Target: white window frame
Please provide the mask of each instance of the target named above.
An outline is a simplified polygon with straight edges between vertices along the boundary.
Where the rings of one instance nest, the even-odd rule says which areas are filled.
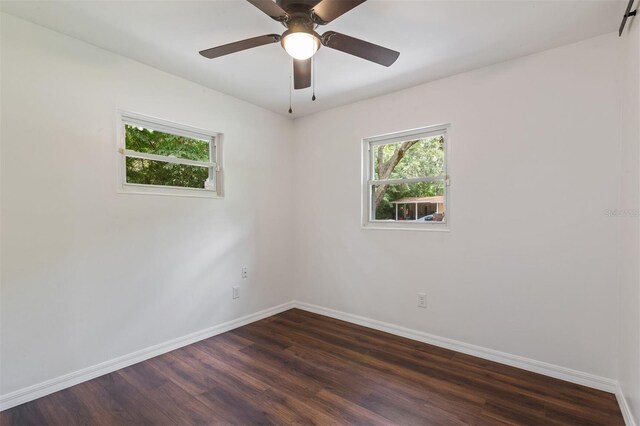
[[[363,229],[390,229],[434,231],[449,231],[451,222],[450,183],[450,157],[449,152],[451,128],[450,124],[442,124],[365,138],[362,141],[362,162],[361,166],[362,172],[362,202],[361,209]],[[444,181],[444,200],[446,213],[443,222],[421,222],[386,220],[373,220],[372,196],[372,186],[383,184],[393,184],[423,182]],[[375,180],[374,161],[374,146],[401,142],[409,140],[427,138],[443,134],[444,140],[444,175],[427,177],[399,179]]]
[[[126,111],[118,110],[117,115],[117,185],[118,193],[179,196],[212,198],[224,198],[223,182],[222,141],[224,136],[220,133],[201,129],[157,118]],[[137,152],[126,148],[125,125],[137,126],[157,131],[210,142],[209,162],[197,161],[168,156]],[[209,177],[204,188],[194,188],[158,185],[128,183],[126,177],[126,157],[140,158],[171,163],[206,167],[209,171]]]

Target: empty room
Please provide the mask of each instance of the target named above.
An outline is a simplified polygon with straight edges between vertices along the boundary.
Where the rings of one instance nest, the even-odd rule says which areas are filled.
[[[0,425],[7,425],[640,425],[640,21],[635,0],[0,0]]]

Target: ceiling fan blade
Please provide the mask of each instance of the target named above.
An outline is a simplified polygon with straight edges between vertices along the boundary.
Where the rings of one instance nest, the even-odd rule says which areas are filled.
[[[246,0],[249,2],[273,19],[279,21],[284,21],[288,16],[286,12],[277,4],[272,0]]]
[[[299,60],[293,59],[294,77],[294,89],[303,89],[311,86],[311,76],[312,68],[311,59]]]
[[[223,45],[216,47],[200,51],[200,54],[205,57],[211,59],[237,52],[248,49],[257,47],[268,44],[279,42],[281,38],[281,36],[277,34],[269,34],[240,41]]]
[[[333,31],[329,31],[322,34],[322,45],[344,52],[388,67],[396,61],[400,54],[399,52],[371,43]]]
[[[317,24],[323,25],[329,23],[367,0],[323,0],[315,6],[312,11]]]

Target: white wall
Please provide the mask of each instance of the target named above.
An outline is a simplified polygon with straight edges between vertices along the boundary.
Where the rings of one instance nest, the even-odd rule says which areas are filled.
[[[635,18],[628,21],[627,30],[620,40],[621,51],[620,81],[622,86],[621,111],[622,117],[621,136],[621,167],[622,173],[619,209],[625,213],[618,218],[620,230],[620,264],[620,309],[621,315],[618,380],[637,424],[640,424],[640,248],[640,230],[638,220],[638,212],[640,208],[640,67],[640,22]]]
[[[296,296],[298,300],[610,378],[615,378],[618,328],[618,221],[605,215],[604,210],[617,208],[620,173],[618,59],[617,36],[611,34],[295,120],[296,174]],[[451,232],[419,232],[360,229],[360,178],[361,138],[439,123],[450,123]],[[427,292],[428,309],[417,308],[417,292]]]
[[[291,123],[289,119],[7,15],[2,15],[2,102],[2,270],[0,395],[291,300],[289,268],[291,237],[287,212],[291,209]],[[116,194],[116,107],[225,133],[226,200],[122,194]],[[232,302],[231,285],[241,285],[241,298]],[[249,280],[240,280],[241,265],[249,266]]]

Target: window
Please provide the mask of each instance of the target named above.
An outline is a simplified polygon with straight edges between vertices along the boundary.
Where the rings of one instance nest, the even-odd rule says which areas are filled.
[[[222,197],[221,134],[197,129],[131,113],[121,113],[119,119],[119,178],[120,190],[124,192],[211,197]]]
[[[374,228],[426,229],[446,231],[450,217],[448,208],[447,135],[448,126],[435,126],[371,138],[363,139],[363,226]]]

